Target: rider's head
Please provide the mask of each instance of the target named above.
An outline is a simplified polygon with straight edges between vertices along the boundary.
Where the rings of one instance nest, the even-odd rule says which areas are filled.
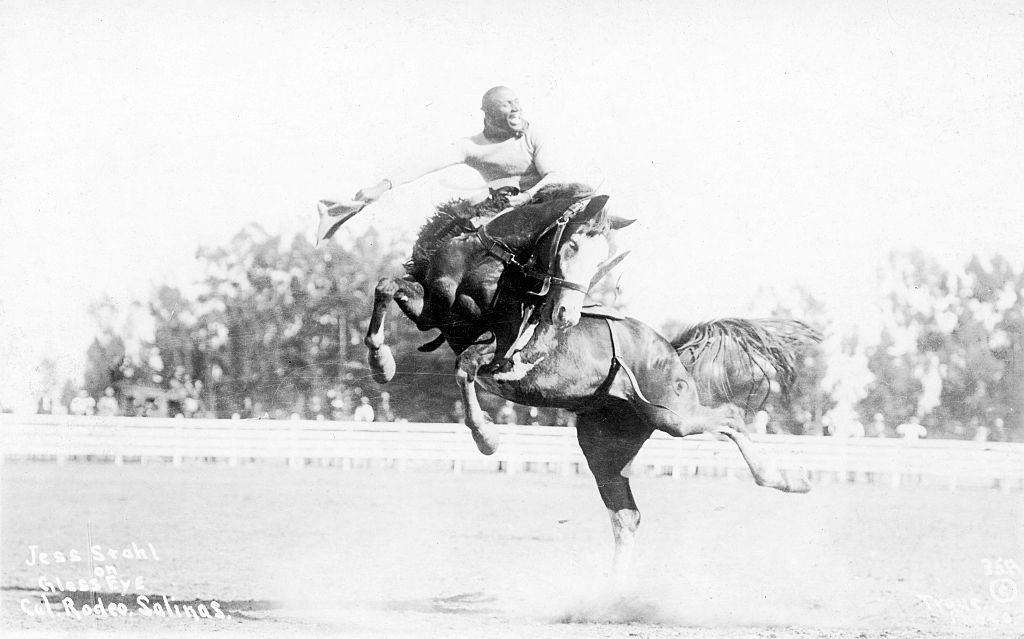
[[[518,135],[527,128],[527,122],[522,116],[519,100],[514,91],[505,86],[498,86],[490,89],[483,95],[481,105],[484,115],[485,132],[496,133],[507,135]]]

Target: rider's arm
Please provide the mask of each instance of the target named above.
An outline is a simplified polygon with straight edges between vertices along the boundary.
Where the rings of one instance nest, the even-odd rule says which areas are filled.
[[[362,189],[355,194],[354,199],[371,202],[382,196],[388,190],[412,182],[437,171],[465,162],[467,151],[466,141],[461,139],[427,156],[411,161],[400,167],[374,186]]]

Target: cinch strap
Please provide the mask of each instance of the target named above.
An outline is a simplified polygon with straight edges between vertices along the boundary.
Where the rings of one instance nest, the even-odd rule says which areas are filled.
[[[608,327],[611,341],[612,359],[608,381],[609,386],[620,368],[626,375],[633,390],[641,402],[653,407],[665,410],[682,419],[682,416],[667,406],[655,403],[647,399],[640,388],[637,378],[631,369],[620,357],[616,345],[615,333],[612,320],[605,318]]]

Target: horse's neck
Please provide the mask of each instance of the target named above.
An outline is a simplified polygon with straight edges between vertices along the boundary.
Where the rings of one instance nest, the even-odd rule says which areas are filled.
[[[492,220],[488,225],[488,230],[493,238],[499,240],[514,251],[524,250],[532,248],[537,239],[537,235],[561,214],[556,207],[546,206],[527,206],[512,210]]]

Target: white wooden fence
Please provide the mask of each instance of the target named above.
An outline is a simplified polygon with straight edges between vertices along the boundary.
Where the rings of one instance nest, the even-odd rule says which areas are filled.
[[[235,464],[278,460],[299,468],[308,464],[357,465],[384,465],[402,470],[411,465],[432,465],[461,470],[543,471],[567,474],[588,473],[585,461],[576,442],[575,429],[525,426],[503,427],[503,442],[497,454],[486,458],[477,451],[466,428],[459,424],[393,423],[358,423],[323,421],[208,420],[32,415],[0,415],[0,449],[5,459],[28,458],[55,459],[59,464],[71,458],[106,458],[116,464],[161,459],[177,464],[197,460]],[[998,487],[1002,490],[1024,490],[1024,444],[971,442],[951,440],[844,439],[777,435],[763,435],[752,438],[783,468],[805,467],[816,481],[879,481],[895,487],[908,483],[942,484],[952,489],[968,485]],[[664,475],[678,479],[693,476],[749,477],[749,472],[733,443],[705,437],[678,439],[656,432],[634,461],[631,472]]]

